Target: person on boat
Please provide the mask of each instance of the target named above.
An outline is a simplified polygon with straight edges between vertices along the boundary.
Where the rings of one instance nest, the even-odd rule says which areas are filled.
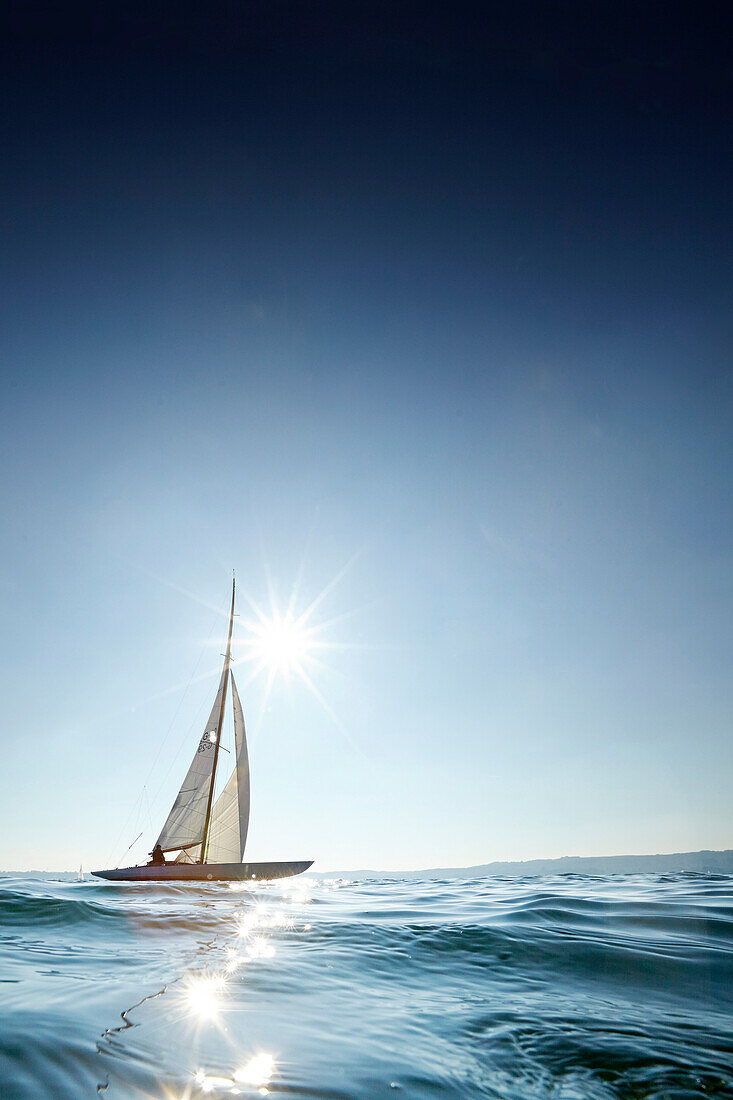
[[[151,859],[148,864],[148,866],[155,865],[161,865],[166,863],[165,856],[160,844],[156,844],[151,853]]]

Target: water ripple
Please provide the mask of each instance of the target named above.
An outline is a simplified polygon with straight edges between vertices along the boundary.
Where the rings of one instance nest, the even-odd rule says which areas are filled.
[[[223,884],[125,884],[3,880],[0,890],[0,1076],[3,1100],[94,1096],[189,1100],[218,1095],[310,1097],[357,1100],[385,1097],[500,1097],[512,1100],[681,1100],[686,1097],[733,1097],[733,877],[680,874],[660,876],[549,876],[523,879],[318,881],[312,878],[231,888]]]

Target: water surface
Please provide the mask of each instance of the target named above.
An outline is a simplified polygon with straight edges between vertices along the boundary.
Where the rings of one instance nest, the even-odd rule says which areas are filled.
[[[225,884],[134,884],[0,879],[0,1095],[6,1100],[150,1097],[171,1100],[238,1095],[325,1098],[482,1097],[567,1099],[733,1097],[733,876],[679,875],[596,876],[567,875],[519,879],[330,881],[309,877],[232,888]]]

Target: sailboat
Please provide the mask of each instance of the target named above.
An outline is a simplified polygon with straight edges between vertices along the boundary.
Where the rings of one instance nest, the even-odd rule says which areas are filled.
[[[228,636],[223,668],[212,710],[182,785],[159,835],[153,851],[154,861],[145,865],[94,871],[94,876],[110,880],[137,881],[221,881],[266,880],[293,876],[308,869],[314,861],[244,863],[243,858],[248,829],[250,801],[250,775],[243,710],[231,667],[231,648],[235,600],[235,583],[233,579]],[[230,682],[234,722],[234,754],[233,769],[218,797],[214,797],[228,689]]]

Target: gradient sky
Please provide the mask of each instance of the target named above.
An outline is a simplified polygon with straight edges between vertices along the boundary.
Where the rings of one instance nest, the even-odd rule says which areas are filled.
[[[237,671],[252,747],[251,859],[315,858],[317,868],[412,868],[526,858],[731,847],[731,203],[731,82],[724,5],[284,3],[11,5],[2,50],[2,512],[0,674],[3,705],[0,868],[109,867],[142,828],[138,857],[152,844],[198,740],[215,691],[232,568],[241,588],[235,653],[242,654],[251,601],[305,609],[326,590],[311,619],[329,644],[310,673],[319,697],[300,681],[248,679],[247,662]]]

